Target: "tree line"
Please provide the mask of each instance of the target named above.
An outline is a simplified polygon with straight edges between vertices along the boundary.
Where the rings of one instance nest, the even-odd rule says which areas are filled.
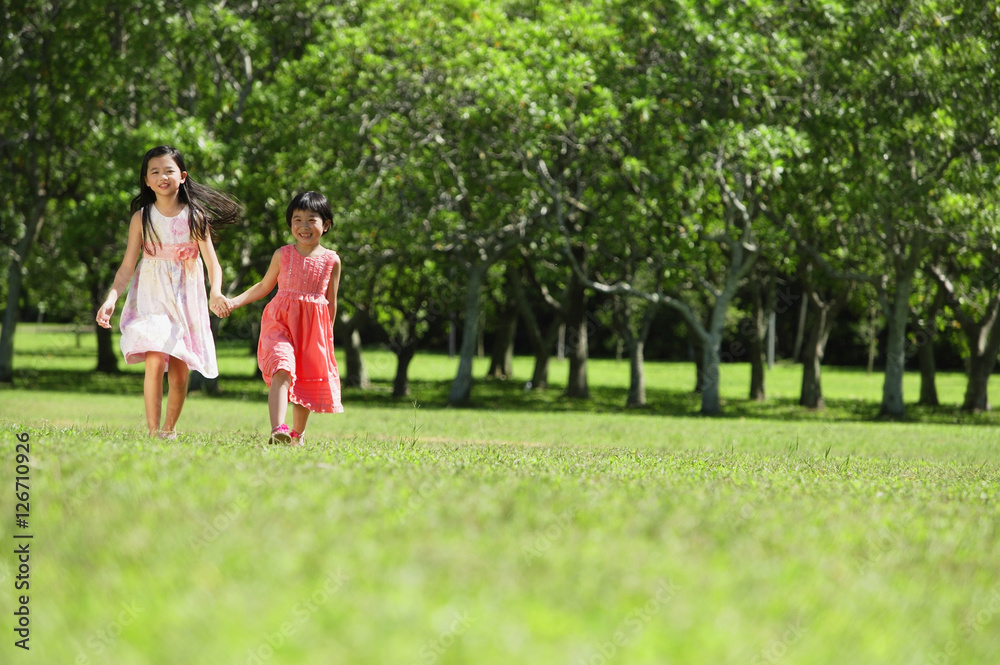
[[[935,401],[933,342],[947,326],[960,328],[967,355],[966,411],[988,409],[987,385],[1000,349],[1000,221],[998,217],[1000,106],[996,96],[1000,9],[972,0],[857,1],[509,0],[166,2],[28,0],[3,6],[0,207],[5,308],[0,340],[0,380],[13,380],[13,334],[21,310],[41,302],[53,313],[85,319],[103,298],[121,255],[141,156],[150,146],[169,142],[182,150],[195,178],[240,196],[248,212],[243,227],[217,242],[230,293],[262,275],[273,249],[286,242],[283,207],[300,190],[324,191],[336,209],[333,242],[345,261],[338,344],[348,347],[348,378],[363,381],[358,331],[377,325],[399,359],[394,392],[407,393],[406,368],[429,331],[457,311],[459,365],[449,401],[466,403],[473,389],[472,365],[482,325],[488,325],[496,346],[493,372],[503,374],[518,324],[526,331],[535,359],[532,387],[545,388],[556,334],[565,329],[569,354],[568,396],[587,397],[588,328],[595,300],[630,362],[629,405],[644,404],[643,351],[665,310],[682,322],[696,354],[703,413],[720,413],[718,387],[728,329],[743,320],[739,353],[753,364],[751,397],[765,397],[764,340],[770,315],[792,289],[804,302],[802,405],[822,406],[821,366],[829,335],[847,306],[868,308],[886,329],[882,414],[903,417],[903,369],[915,335],[924,384],[921,401]],[[110,334],[98,328],[98,370],[118,369]]]

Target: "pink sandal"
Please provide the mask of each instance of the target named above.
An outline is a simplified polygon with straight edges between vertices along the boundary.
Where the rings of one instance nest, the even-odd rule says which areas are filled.
[[[290,433],[291,441],[291,445],[296,446],[300,446],[304,445],[304,434],[301,434],[295,430],[291,430]]]
[[[271,444],[292,444],[292,437],[289,429],[286,424],[281,424],[273,429],[268,442]]]

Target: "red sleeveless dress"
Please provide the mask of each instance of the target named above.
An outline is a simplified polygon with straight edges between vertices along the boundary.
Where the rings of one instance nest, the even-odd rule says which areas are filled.
[[[258,363],[265,381],[269,387],[273,376],[279,370],[286,370],[291,375],[290,401],[319,413],[338,413],[343,411],[339,373],[335,357],[331,320],[326,296],[333,267],[341,260],[336,252],[328,251],[316,257],[303,257],[292,244],[280,249],[280,268],[277,293],[263,311],[258,352]]]

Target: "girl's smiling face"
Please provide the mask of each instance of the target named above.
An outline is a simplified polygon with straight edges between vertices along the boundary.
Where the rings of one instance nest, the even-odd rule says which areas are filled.
[[[325,220],[317,213],[312,211],[296,209],[292,214],[290,222],[292,232],[297,244],[305,248],[312,248],[318,245],[322,236],[330,227],[330,220]]]
[[[186,180],[187,173],[181,170],[171,156],[162,155],[149,160],[145,176],[145,183],[156,194],[157,198],[172,198],[177,195],[180,187]]]

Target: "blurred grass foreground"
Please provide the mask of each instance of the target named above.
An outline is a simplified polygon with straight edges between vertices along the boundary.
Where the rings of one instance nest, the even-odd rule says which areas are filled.
[[[245,348],[221,348],[222,396],[191,395],[176,442],[144,439],[140,366],[116,376],[90,379],[88,342],[39,334],[19,341],[15,385],[0,390],[0,426],[4,443],[0,537],[12,544],[14,532],[31,534],[31,652],[16,649],[8,631],[1,662],[150,664],[507,663],[992,663],[1000,649],[1000,476],[994,415],[960,416],[961,377],[941,377],[938,387],[949,407],[913,410],[912,423],[876,421],[878,377],[832,368],[826,374],[829,409],[808,413],[795,408],[797,368],[778,366],[769,376],[770,401],[761,405],[742,399],[747,376],[739,365],[723,367],[726,418],[698,418],[691,367],[649,365],[650,409],[624,410],[625,364],[595,360],[590,374],[595,398],[587,402],[563,400],[558,386],[540,396],[512,382],[479,382],[473,409],[441,408],[453,359],[418,355],[413,364],[414,399],[393,401],[387,394],[393,366],[390,354],[368,353],[373,389],[349,392],[346,414],[313,418],[308,446],[299,450],[265,445],[267,395]],[[14,446],[20,433],[30,435],[30,526],[16,528]],[[9,546],[0,561],[0,613],[13,628],[18,563]]]

